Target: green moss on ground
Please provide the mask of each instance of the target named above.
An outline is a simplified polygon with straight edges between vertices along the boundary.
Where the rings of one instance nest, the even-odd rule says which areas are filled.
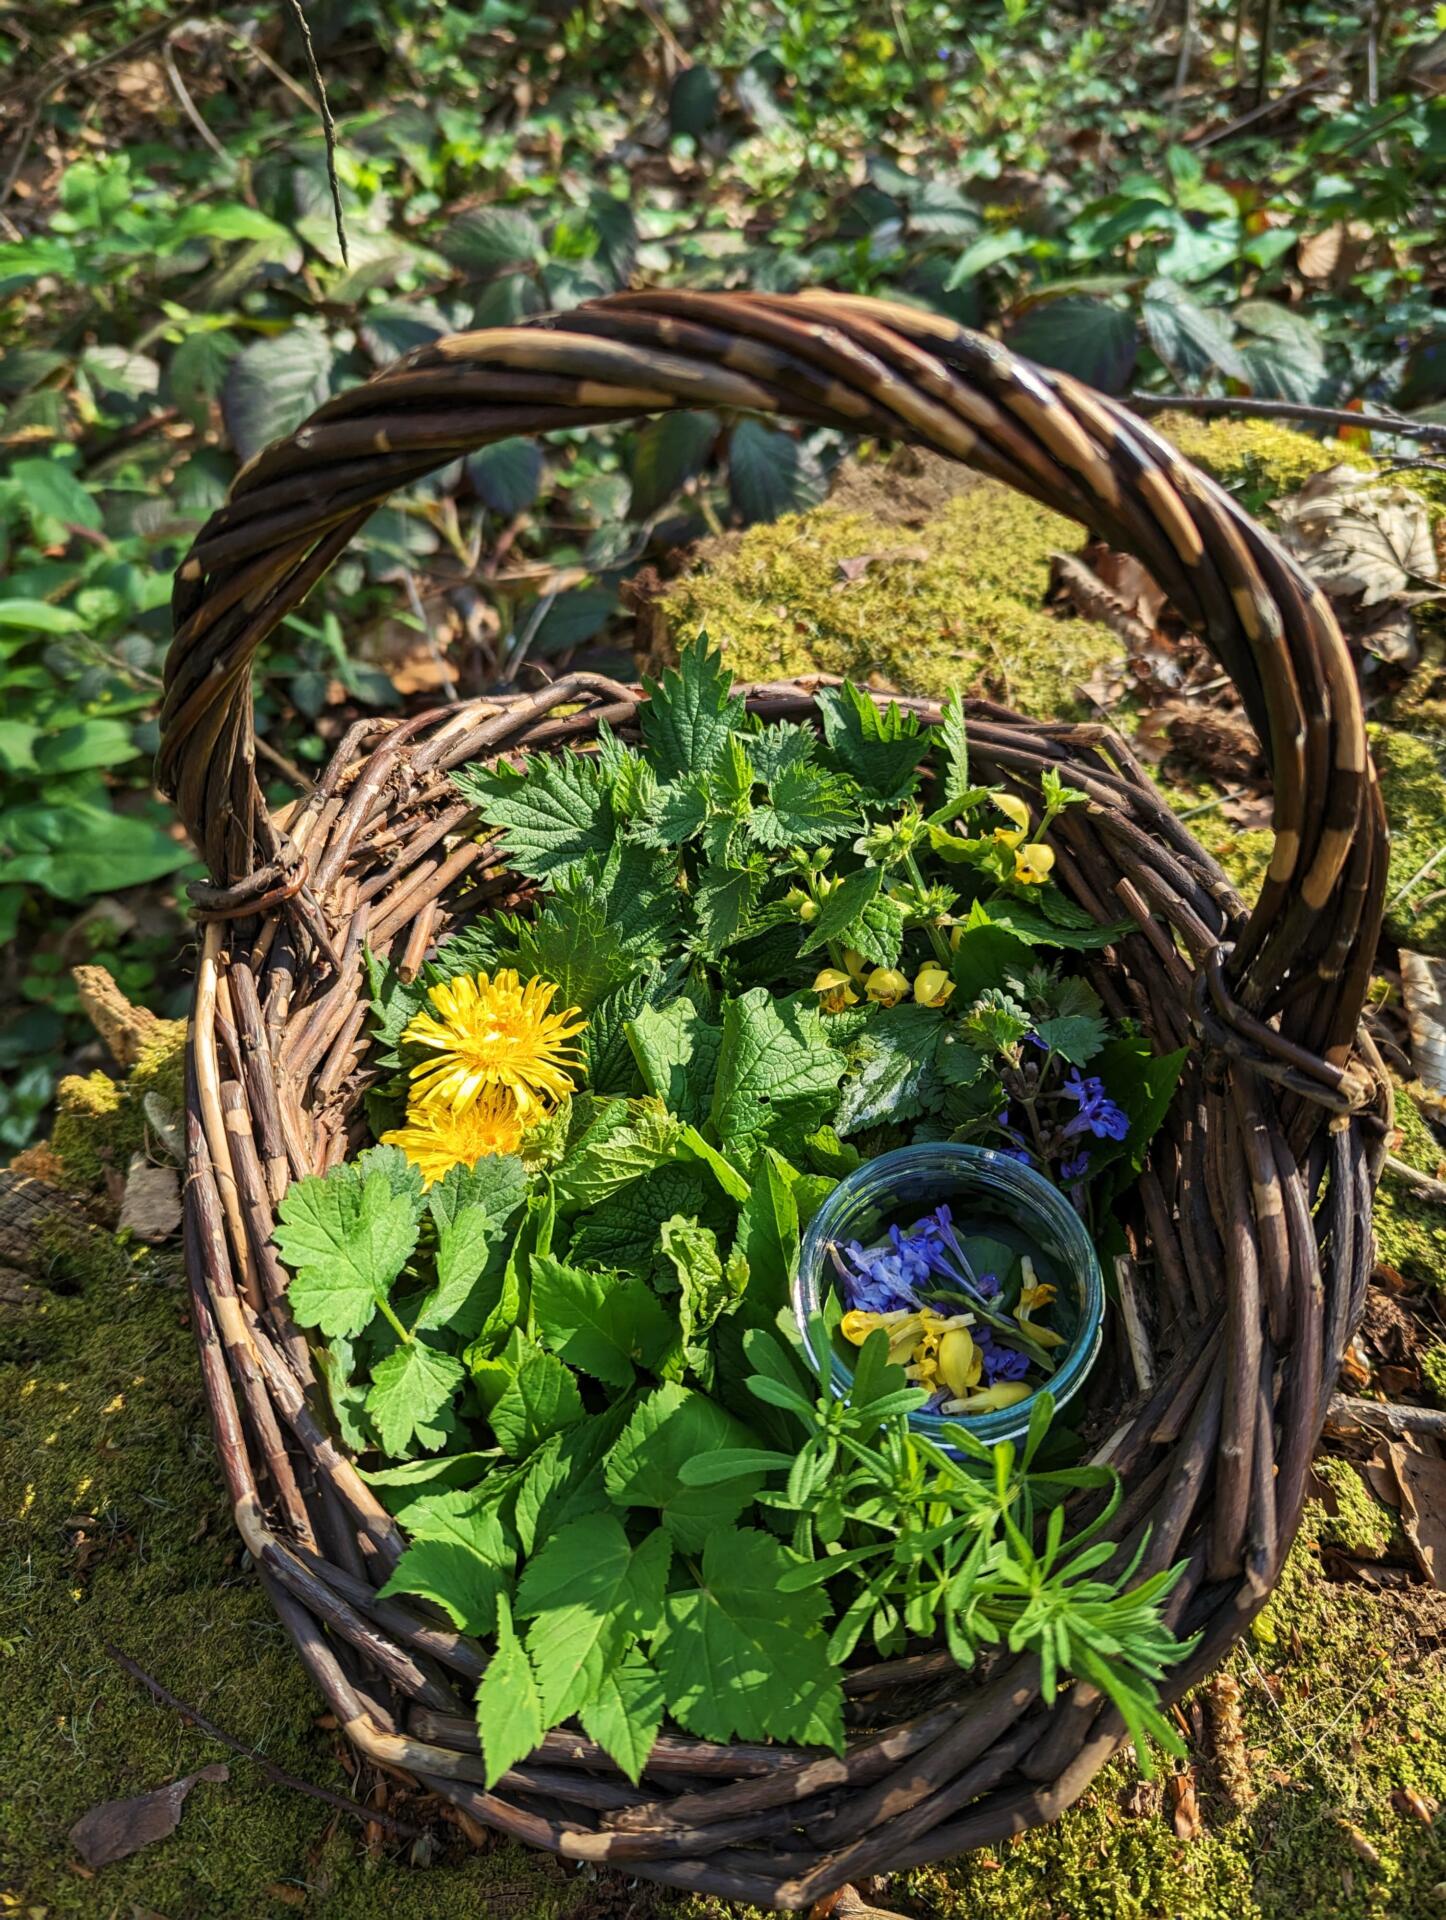
[[[1439,1405],[1446,1406],[1446,1342],[1437,1341],[1426,1352],[1421,1362],[1421,1375],[1426,1388]]]
[[[1436,735],[1411,733],[1401,728],[1372,728],[1372,746],[1392,835],[1389,875],[1387,933],[1401,944],[1430,955],[1446,952],[1446,744]]]
[[[662,604],[675,643],[704,630],[723,646],[739,679],[784,678],[813,671],[881,679],[903,691],[941,697],[954,687],[988,693],[1034,716],[1082,715],[1078,686],[1094,667],[1121,654],[1120,642],[1102,625],[1056,617],[1045,608],[1052,551],[1078,549],[1081,534],[1073,524],[998,485],[959,474],[953,496],[932,499],[917,521],[889,524],[874,513],[833,506],[760,526],[703,547],[693,568],[670,588]],[[846,574],[868,555],[873,557],[852,579]]]
[[[1314,1471],[1317,1480],[1328,1490],[1333,1512],[1321,1501],[1313,1508],[1313,1537],[1317,1544],[1336,1547],[1347,1553],[1370,1559],[1381,1559],[1398,1533],[1390,1510],[1374,1496],[1352,1462],[1338,1457],[1323,1456],[1316,1461]]]
[[[1413,1283],[1446,1289],[1446,1211],[1414,1194],[1387,1168],[1377,1192],[1374,1219],[1378,1258]],[[1393,1150],[1396,1156],[1422,1172],[1439,1174],[1446,1154],[1409,1090],[1397,1087],[1395,1115],[1398,1140]]]
[[[1315,473],[1343,464],[1373,471],[1375,463],[1368,454],[1337,440],[1320,440],[1307,433],[1265,420],[1210,418],[1175,411],[1157,417],[1153,424],[1172,441],[1183,455],[1217,479],[1250,513],[1267,516],[1271,502],[1301,488]]]
[[[50,1141],[65,1185],[77,1194],[92,1194],[104,1188],[107,1173],[125,1174],[131,1156],[144,1147],[147,1128],[146,1095],[154,1095],[168,1114],[180,1113],[183,1103],[185,1022],[159,1021],[126,1076],[119,1080],[99,1071],[62,1078],[57,1089],[57,1111]]]

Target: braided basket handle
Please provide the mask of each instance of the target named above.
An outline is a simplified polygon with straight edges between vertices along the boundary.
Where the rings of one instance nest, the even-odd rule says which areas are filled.
[[[467,452],[504,437],[694,407],[751,410],[925,447],[1007,483],[1139,557],[1231,677],[1266,750],[1274,782],[1275,852],[1252,917],[1225,966],[1206,969],[1214,997],[1237,995],[1236,1021],[1275,1022],[1281,1035],[1338,1074],[1350,1059],[1383,911],[1387,838],[1353,664],[1328,602],[1274,540],[1227,495],[1133,414],[1068,376],[1043,370],[936,314],[858,296],[653,293],[615,295],[561,316],[443,339],[321,406],[303,426],[250,461],[178,570],[157,771],[220,886],[233,886],[282,853],[255,776],[250,664],[261,642],[304,598],[386,496]]]

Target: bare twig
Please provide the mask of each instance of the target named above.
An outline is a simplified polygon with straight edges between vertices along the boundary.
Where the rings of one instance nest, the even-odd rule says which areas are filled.
[[[209,1738],[253,1762],[273,1784],[317,1800],[364,1823],[375,1822],[402,1838],[419,1838],[423,1830],[380,1810],[369,1808],[346,1796],[335,1793],[285,1772],[234,1736],[227,1733],[171,1692],[114,1645],[106,1647],[106,1652],[123,1670],[146,1687],[157,1700],[173,1709]]]
[[[181,75],[174,56],[173,36],[168,36],[161,44],[161,57],[174,92],[183,112],[203,141],[221,162],[228,172],[234,175],[238,170],[238,165],[203,119]]]
[[[1160,395],[1137,392],[1130,394],[1130,405],[1142,412],[1177,410],[1208,414],[1238,414],[1297,419],[1313,424],[1342,426],[1436,443],[1446,443],[1446,423],[1410,419],[1405,417],[1314,406],[1287,401],[1239,396]]]
[[[1446,1182],[1423,1172],[1396,1156],[1387,1154],[1385,1161],[1385,1170],[1416,1194],[1439,1205],[1446,1205]]]
[[[1446,1411],[1338,1394],[1332,1396],[1329,1408],[1329,1418],[1338,1424],[1375,1426],[1397,1435],[1410,1432],[1446,1437]]]
[[[317,96],[324,132],[328,181],[332,200],[338,242],[344,264],[349,265],[349,255],[336,164],[336,132],[323,77],[320,70],[302,0],[287,0],[301,38],[311,80]]]

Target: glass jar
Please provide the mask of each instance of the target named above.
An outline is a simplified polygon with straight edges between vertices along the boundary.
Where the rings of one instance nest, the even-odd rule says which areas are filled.
[[[985,1445],[1024,1435],[1038,1391],[1047,1389],[1059,1407],[1079,1389],[1098,1353],[1103,1332],[1104,1288],[1095,1249],[1080,1218],[1063,1194],[1035,1170],[1001,1152],[949,1141],[910,1146],[881,1155],[847,1175],[822,1204],[805,1231],[792,1290],[792,1306],[807,1346],[809,1319],[836,1288],[829,1245],[856,1240],[868,1245],[881,1239],[891,1224],[907,1226],[942,1203],[949,1205],[960,1238],[986,1231],[1035,1256],[1042,1278],[1053,1279],[1059,1291],[1045,1323],[1066,1337],[1054,1373],[1025,1399],[1008,1408],[971,1415],[946,1415],[924,1410],[909,1415],[911,1427],[944,1446],[947,1427],[960,1424]],[[840,1340],[829,1355],[835,1392],[845,1394],[853,1375]]]

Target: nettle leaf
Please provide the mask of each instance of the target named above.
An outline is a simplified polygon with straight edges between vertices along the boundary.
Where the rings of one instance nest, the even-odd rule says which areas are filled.
[[[755,1444],[749,1428],[704,1395],[672,1381],[658,1388],[637,1408],[608,1457],[605,1474],[606,1491],[617,1505],[657,1510],[681,1552],[696,1552],[720,1526],[725,1527],[749,1504],[763,1482],[761,1474],[709,1486],[685,1486],[680,1474],[684,1463],[705,1454]]]
[[[970,786],[967,733],[962,696],[955,689],[943,703],[936,737],[943,750],[937,814],[950,819],[970,807],[981,790]]]
[[[466,1375],[462,1361],[415,1338],[397,1347],[374,1366],[372,1385],[366,1397],[366,1410],[375,1424],[385,1451],[393,1456],[404,1454],[418,1429],[429,1427],[450,1401]]]
[[[508,919],[508,930],[516,943],[506,958],[524,978],[540,977],[557,983],[557,1006],[577,1005],[585,1014],[637,970],[620,933],[608,923],[606,905],[590,888],[569,883],[553,894],[533,919]]]
[[[532,1313],[539,1338],[564,1361],[610,1386],[624,1390],[634,1383],[634,1362],[656,1372],[672,1342],[674,1330],[670,1319],[644,1281],[632,1278],[607,1277],[564,1264],[548,1255],[534,1254],[530,1263]]]
[[[650,1093],[662,1101],[667,1110],[694,1125],[701,1125],[707,1117],[722,1043],[722,1029],[707,1022],[689,1000],[678,999],[665,1007],[646,1007],[628,1024],[627,1033],[637,1064]]]
[[[377,1171],[363,1177],[357,1168],[347,1167],[325,1176],[312,1176],[291,1185],[283,1199],[273,1241],[293,1275],[287,1299],[299,1325],[318,1328],[327,1336],[356,1336],[367,1327],[409,1258],[417,1242],[420,1207],[415,1195],[394,1192],[386,1173]]]
[[[1039,1021],[1036,1030],[1041,1040],[1072,1065],[1083,1066],[1093,1058],[1105,1043],[1109,1030],[1106,1022],[1096,1016],[1081,1014],[1067,1014]]]
[[[579,1707],[578,1716],[586,1734],[606,1751],[635,1787],[639,1782],[658,1735],[664,1711],[663,1687],[657,1671],[636,1649],[604,1676],[592,1697]]]
[[[539,1678],[544,1716],[549,1725],[569,1716],[594,1695],[631,1640],[654,1632],[662,1622],[664,1593],[672,1551],[670,1537],[659,1527],[634,1548],[617,1516],[609,1511],[580,1517],[553,1534],[523,1571],[515,1597],[518,1617],[533,1617],[526,1644]]]
[[[844,1068],[843,1058],[831,1048],[819,1014],[794,1002],[776,1000],[765,988],[758,988],[727,1004],[709,1117],[724,1153],[744,1166],[764,1143],[803,1137],[828,1118]]]
[[[705,1739],[785,1740],[843,1748],[841,1672],[830,1661],[822,1628],[829,1602],[820,1585],[790,1593],[780,1592],[780,1577],[799,1562],[777,1541],[755,1528],[714,1531],[704,1546],[700,1585],[668,1595],[665,1622],[653,1649],[669,1710],[686,1729]]]
[[[944,1016],[939,1010],[914,1004],[875,1009],[851,1059],[850,1070],[844,1082],[834,1124],[839,1136],[846,1136],[886,1120],[905,1120],[940,1109],[943,1090],[934,1065],[944,1027]]]
[[[568,1368],[554,1355],[526,1340],[519,1342],[521,1359],[487,1415],[495,1437],[505,1453],[520,1458],[532,1453],[548,1436],[577,1424],[585,1416],[579,1389]]]
[[[688,1155],[685,1141],[688,1130],[682,1121],[656,1104],[618,1098],[607,1101],[577,1136],[553,1179],[559,1203],[570,1210],[593,1205],[653,1170]]]
[[[584,871],[584,883],[594,885],[609,922],[633,960],[648,960],[660,957],[682,937],[683,901],[675,862],[631,839],[616,843],[605,861],[595,869],[591,861]]]
[[[715,1186],[702,1167],[677,1164],[663,1167],[624,1188],[580,1217],[573,1233],[569,1256],[574,1263],[623,1270],[647,1277],[668,1278],[668,1271],[656,1244],[661,1223],[675,1212],[697,1214],[719,1198]]]
[[[630,820],[641,818],[649,811],[658,790],[656,776],[648,763],[637,750],[620,741],[605,721],[599,721],[597,735],[597,758],[612,791],[615,812]]]
[[[916,717],[891,703],[885,708],[847,681],[841,687],[821,689],[816,698],[827,746],[835,765],[881,802],[897,803],[914,790],[917,767],[929,748],[929,736]]]
[[[806,954],[843,939],[846,932],[861,920],[867,908],[874,902],[882,887],[885,876],[883,867],[863,867],[837,881],[820,905],[817,917],[810,925],[801,949]]]
[[[707,957],[716,959],[748,930],[753,908],[768,876],[767,862],[755,855],[742,866],[709,865],[704,868],[692,897],[700,949]]]
[[[731,679],[719,652],[710,649],[701,633],[696,643],[683,649],[678,668],[665,673],[660,682],[643,680],[649,699],[639,710],[639,724],[647,752],[660,779],[665,781],[712,771],[725,754],[731,729],[739,725],[744,715],[744,702],[731,696]]]
[[[487,1787],[494,1787],[509,1768],[530,1755],[541,1742],[546,1726],[541,1692],[535,1670],[514,1629],[506,1599],[498,1599],[497,1646],[482,1677],[477,1696],[477,1721],[483,1749]]]
[[[515,1560],[495,1511],[481,1508],[453,1513],[434,1509],[430,1512],[412,1511],[407,1522],[415,1536],[380,1592],[382,1598],[405,1593],[421,1596],[442,1608],[460,1632],[476,1635],[490,1634],[496,1626],[498,1597],[509,1590]]]
[[[638,1069],[627,1037],[627,1026],[653,999],[658,985],[652,976],[634,971],[633,975],[601,999],[593,1009],[580,1040],[584,1057],[586,1083],[593,1092],[604,1095],[628,1095],[638,1089]]]
[[[575,754],[530,756],[522,774],[502,766],[491,772],[476,766],[461,767],[450,776],[464,797],[477,806],[487,824],[504,829],[502,844],[509,864],[519,873],[543,880],[562,880],[591,855],[606,856],[613,844],[615,819],[603,771],[595,759]]]
[[[769,785],[787,769],[808,765],[816,759],[818,739],[811,728],[796,722],[780,722],[765,724],[754,715],[755,730],[748,737],[748,751],[758,779]]]
[[[1078,951],[1092,950],[1116,943],[1125,935],[1139,931],[1136,922],[1128,920],[1102,926],[1078,909],[1089,924],[1076,926],[1063,919],[1046,918],[1013,900],[995,899],[989,909],[990,920],[998,927],[1013,933],[1025,944],[1056,947]]]
[[[398,1049],[403,1031],[426,1001],[426,988],[422,982],[403,983],[395,967],[375,954],[368,947],[363,949],[363,961],[368,983],[370,1008],[373,1016],[372,1033],[373,1041],[372,1064],[382,1067],[398,1067],[401,1063]]]
[[[769,783],[767,800],[749,813],[746,824],[748,833],[763,847],[777,849],[797,845],[810,848],[836,840],[855,830],[858,822],[857,789],[850,783],[813,764],[797,761],[783,767]]]
[[[705,775],[692,775],[669,782],[658,789],[646,820],[644,834],[650,844],[668,848],[681,846],[701,831],[709,816],[709,784]]]

